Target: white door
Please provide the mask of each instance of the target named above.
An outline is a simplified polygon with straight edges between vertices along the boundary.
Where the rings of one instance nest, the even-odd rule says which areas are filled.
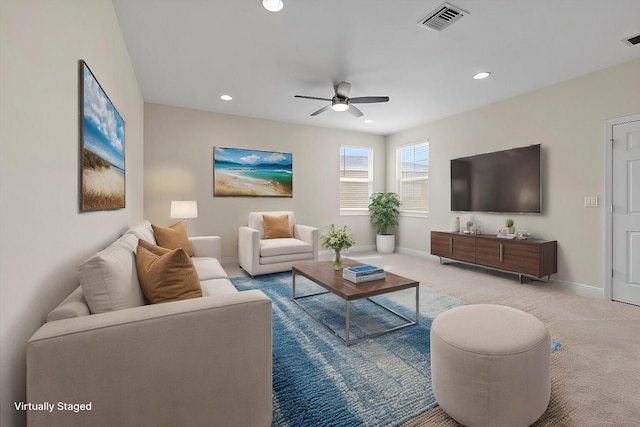
[[[618,301],[640,305],[640,120],[626,123],[615,124],[613,127],[612,170],[612,299]]]

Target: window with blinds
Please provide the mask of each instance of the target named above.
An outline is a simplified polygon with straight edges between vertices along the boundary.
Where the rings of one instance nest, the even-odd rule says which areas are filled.
[[[429,194],[429,151],[428,142],[422,142],[401,147],[398,150],[399,168],[399,194],[401,201],[401,211],[428,212]]]
[[[369,198],[371,194],[373,173],[372,168],[372,150],[367,148],[340,146],[340,209],[345,211],[352,210],[368,210]]]

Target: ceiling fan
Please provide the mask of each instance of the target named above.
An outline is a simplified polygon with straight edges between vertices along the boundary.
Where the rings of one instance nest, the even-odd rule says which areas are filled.
[[[312,113],[311,116],[316,116],[330,108],[336,111],[347,111],[356,117],[360,117],[364,114],[356,107],[353,104],[388,102],[390,97],[384,96],[370,96],[349,98],[351,84],[347,82],[342,82],[334,86],[335,95],[331,98],[325,98],[299,95],[295,95],[296,98],[326,101],[328,101],[332,103]]]

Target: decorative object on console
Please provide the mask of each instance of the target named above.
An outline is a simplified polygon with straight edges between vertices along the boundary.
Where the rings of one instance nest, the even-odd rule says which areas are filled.
[[[232,148],[214,147],[213,164],[214,196],[288,197],[293,197],[292,190],[292,180],[293,174],[291,153],[273,152],[256,150]]]
[[[505,220],[506,232],[508,234],[515,234],[514,221],[513,219],[509,218]]]
[[[460,218],[458,217],[454,217],[453,219],[452,217],[450,229],[449,231],[454,232],[459,232],[460,230]]]
[[[355,242],[351,236],[347,231],[347,227],[346,225],[339,229],[336,229],[335,224],[331,224],[326,227],[326,231],[319,236],[323,247],[332,249],[335,253],[335,256],[333,265],[335,270],[339,270],[343,268],[342,251],[355,245]]]
[[[175,219],[182,219],[184,226],[186,232],[188,230],[187,225],[187,219],[198,218],[197,201],[172,201],[171,203],[170,218]]]
[[[124,121],[102,88],[85,62],[80,59],[79,67],[81,99],[80,106],[82,110],[79,115],[80,123],[80,203],[80,212],[102,210],[108,210],[124,208],[126,200],[124,133]]]
[[[473,226],[473,222],[472,221],[468,221],[467,220],[465,230],[464,228],[463,233],[468,234],[472,233],[471,232],[471,227]]]
[[[399,215],[400,201],[398,195],[392,192],[380,192],[372,194],[370,203],[368,207],[370,214],[370,219],[377,231],[376,242],[376,248],[379,253],[393,253],[395,245],[395,235],[389,231],[398,225],[397,219]]]

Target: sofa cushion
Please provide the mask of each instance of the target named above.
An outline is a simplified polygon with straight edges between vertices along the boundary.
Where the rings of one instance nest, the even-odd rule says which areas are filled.
[[[179,221],[169,227],[162,227],[152,224],[152,227],[157,244],[162,247],[169,249],[183,248],[188,256],[193,256],[194,254],[185,229],[183,223]]]
[[[146,302],[138,281],[136,270],[135,254],[129,247],[133,241],[138,239],[135,235],[130,234],[119,239],[120,244],[113,244],[91,257],[80,265],[78,271],[78,277],[85,298],[92,314],[107,312],[144,305]]]
[[[146,220],[141,223],[131,228],[124,233],[127,234],[131,234],[135,236],[140,240],[144,240],[155,244],[157,243],[154,234],[151,223]],[[135,247],[133,251],[135,252]]]
[[[280,239],[266,239],[260,241],[260,257],[266,257],[280,255],[312,252],[313,248],[311,244],[305,242],[294,238],[282,238]]]
[[[286,214],[279,216],[266,215],[263,215],[264,237],[265,239],[284,238],[292,238],[293,236],[290,229],[288,215]]]
[[[228,279],[210,279],[208,280],[201,281],[202,291],[204,297],[238,293],[238,291]]]
[[[259,257],[259,265],[269,265],[283,263],[289,263],[297,261],[313,260],[313,252],[306,252],[304,253],[297,253],[280,255],[265,257]]]
[[[140,284],[143,292],[148,301],[153,304],[201,297],[202,293],[200,283],[194,266],[191,260],[182,248],[173,249],[166,253],[158,255],[140,245],[137,249],[136,263]]]
[[[212,279],[228,279],[228,275],[220,264],[220,263],[216,258],[204,257],[192,257],[191,259],[194,265],[200,281]]]

